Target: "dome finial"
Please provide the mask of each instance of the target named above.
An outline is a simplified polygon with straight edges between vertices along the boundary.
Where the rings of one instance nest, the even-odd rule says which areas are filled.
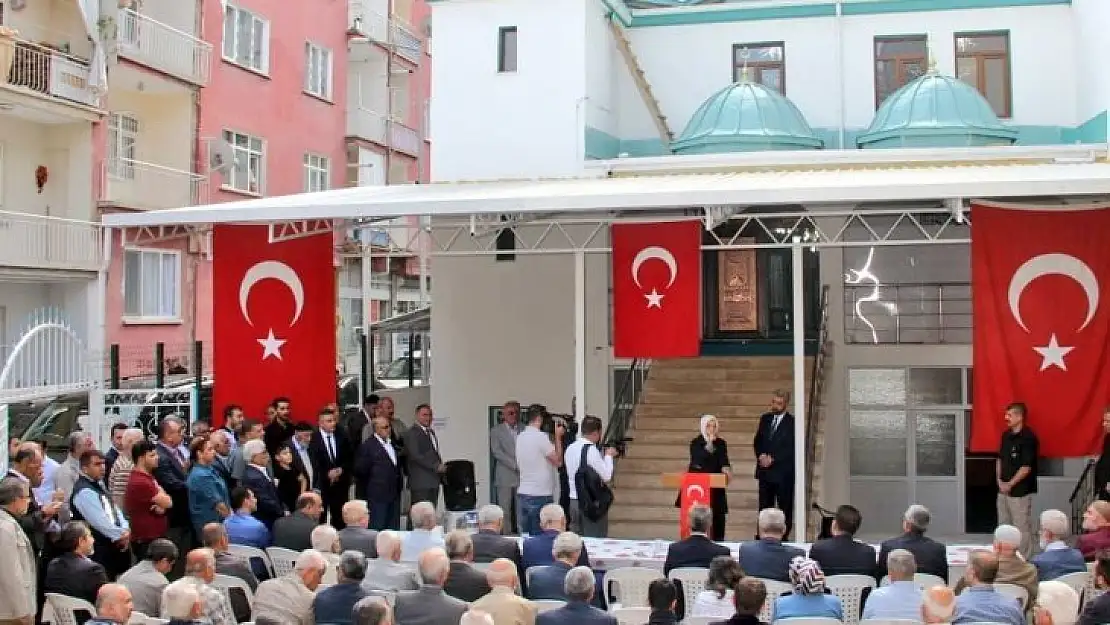
[[[743,63],[742,65],[738,82],[741,83],[746,83],[751,82],[750,69],[748,65],[748,61],[750,56],[750,52],[746,47],[741,49],[738,51]]]
[[[927,34],[926,41],[926,51],[928,67],[927,74],[934,75],[938,74],[937,61],[935,56],[933,53],[932,36]]]

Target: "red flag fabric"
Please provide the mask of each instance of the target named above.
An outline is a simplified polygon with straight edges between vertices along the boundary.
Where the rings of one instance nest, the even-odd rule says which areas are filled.
[[[975,204],[972,209],[972,289],[974,322],[973,355],[974,377],[971,447],[974,452],[998,452],[1007,404],[1023,401],[1028,409],[1026,422],[1038,438],[1041,457],[1077,457],[1100,453],[1102,436],[1101,417],[1110,402],[1110,301],[1101,300],[1102,285],[1110,284],[1110,206],[1042,210]]]
[[[615,356],[619,358],[665,358],[698,356],[700,351],[701,309],[701,221],[683,221],[666,223],[616,224],[611,225],[613,305],[613,344]]]
[[[218,225],[213,230],[214,420],[221,420],[224,406],[239,403],[248,418],[262,419],[267,405],[277,396],[289,397],[293,420],[314,422],[320,408],[336,401],[336,292],[333,259],[333,238],[330,232],[270,243],[267,226]]]
[[[710,502],[711,474],[703,473],[686,473],[683,477],[680,496],[680,538],[686,538],[690,535],[689,518],[688,513],[691,507],[698,505],[710,506]]]

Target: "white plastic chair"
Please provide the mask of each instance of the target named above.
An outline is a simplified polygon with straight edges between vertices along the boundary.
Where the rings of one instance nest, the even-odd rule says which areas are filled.
[[[872,576],[853,574],[843,574],[826,577],[825,583],[830,592],[841,600],[845,624],[852,625],[858,623],[863,603],[863,594],[866,589],[875,588],[875,581]]]
[[[1082,598],[1085,591],[1091,581],[1091,577],[1089,573],[1085,572],[1076,572],[1057,577],[1055,580],[1066,584],[1074,590]]]
[[[221,592],[226,598],[229,605],[233,605],[231,589],[235,588],[240,589],[247,599],[248,606],[253,614],[253,604],[254,598],[252,589],[245,581],[238,577],[220,574],[216,574],[210,585]]]
[[[767,592],[765,601],[759,613],[759,620],[764,623],[770,623],[772,620],[774,603],[777,598],[793,591],[793,587],[788,583],[762,578],[756,578],[764,583]]]
[[[45,601],[54,612],[55,620],[54,625],[78,625],[77,612],[85,612],[90,616],[96,616],[97,612],[95,606],[85,600],[55,593],[45,593]]]
[[[914,574],[914,583],[917,589],[923,591],[936,586],[944,586],[948,585],[946,580],[936,575],[921,573]],[[880,582],[880,586],[886,586],[890,585],[890,581],[889,576],[884,576]]]
[[[539,613],[545,612],[563,607],[566,603],[565,601],[557,600],[533,600],[532,603],[536,604]]]
[[[1087,579],[1081,597],[1082,606],[1085,606],[1103,594],[1106,590],[1096,587],[1096,574],[1095,570],[1096,566],[1096,562],[1091,562],[1087,564]]]
[[[607,599],[611,594],[616,599],[610,604],[625,608],[639,608],[648,606],[648,588],[651,582],[661,578],[658,570],[639,567],[623,567],[605,572],[603,579],[602,588]],[[610,593],[610,584],[616,585],[615,591]]]
[[[648,622],[651,613],[651,609],[647,607],[619,607],[610,610],[610,614],[617,619],[619,625],[643,625]]]
[[[1023,611],[1026,609],[1028,601],[1028,591],[1023,587],[1014,584],[1006,583],[994,583],[993,586],[996,592],[1017,599]]]
[[[249,563],[256,559],[261,560],[272,577],[274,573],[273,565],[270,558],[264,550],[249,546],[243,545],[229,544],[228,549],[229,553],[245,560]]]
[[[681,567],[670,570],[668,578],[679,583],[682,589],[687,614],[692,610],[699,593],[705,590],[708,579],[708,569],[699,567]],[[690,616],[682,622],[690,623]]]
[[[288,574],[294,570],[296,560],[300,554],[299,552],[284,548],[278,547],[270,547],[266,549],[266,553],[269,557],[275,576],[280,577]]]
[[[775,620],[773,625],[840,625],[842,622],[836,619],[823,617],[813,617],[809,618],[792,618]]]

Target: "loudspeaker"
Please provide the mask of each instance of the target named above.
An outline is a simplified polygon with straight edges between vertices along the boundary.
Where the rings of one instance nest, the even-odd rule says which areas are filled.
[[[476,484],[474,464],[468,460],[453,460],[445,463],[446,467],[442,482],[443,486],[444,503],[446,510],[450,512],[475,510],[476,506]]]

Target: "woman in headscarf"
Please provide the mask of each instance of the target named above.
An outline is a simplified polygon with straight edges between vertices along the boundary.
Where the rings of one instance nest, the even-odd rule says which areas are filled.
[[[724,474],[726,479],[732,477],[726,442],[718,437],[719,423],[715,415],[702,415],[700,422],[700,434],[690,442],[690,459],[687,471],[691,473],[711,473]],[[710,538],[714,541],[720,541],[724,539],[726,517],[728,512],[726,488],[712,488],[710,495],[710,506],[712,510],[712,526]],[[678,500],[676,507],[681,504]]]
[[[806,557],[797,556],[791,560],[789,567],[789,575],[793,590],[791,594],[776,598],[774,605],[772,622],[782,619],[801,618],[830,618],[843,621],[843,611],[840,599],[834,595],[826,593],[825,577],[817,562]]]

